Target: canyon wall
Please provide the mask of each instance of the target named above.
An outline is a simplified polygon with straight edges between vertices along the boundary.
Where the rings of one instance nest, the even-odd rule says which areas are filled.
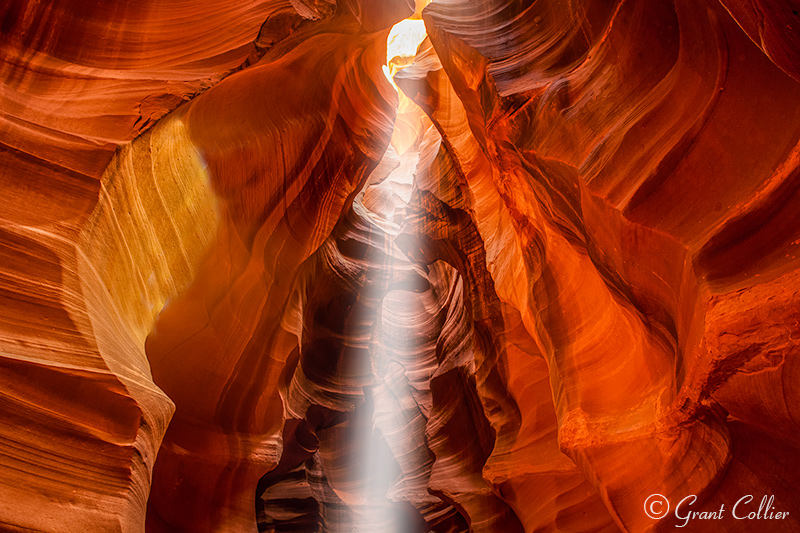
[[[792,0],[436,1],[318,0],[114,2],[13,2],[0,8],[0,270],[0,529],[12,531],[244,531],[662,531],[678,525],[678,516],[649,517],[647,498],[656,493],[674,504],[694,494],[691,511],[730,510],[744,495],[771,495],[786,518],[769,521],[769,531],[799,530],[800,404],[800,217],[800,4]],[[752,531],[753,521],[729,519],[690,522],[687,531]]]

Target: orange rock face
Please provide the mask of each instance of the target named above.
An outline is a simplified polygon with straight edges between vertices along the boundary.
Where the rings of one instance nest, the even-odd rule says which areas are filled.
[[[341,0],[43,3],[13,0],[0,8],[0,423],[0,530],[67,532],[446,531],[506,532],[687,531],[799,531],[800,442],[800,5],[793,1],[659,0],[501,2],[497,0]]]

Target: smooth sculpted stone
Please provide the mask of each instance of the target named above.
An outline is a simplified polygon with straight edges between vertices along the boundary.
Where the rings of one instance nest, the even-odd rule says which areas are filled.
[[[428,0],[50,1],[8,0],[0,15],[0,531],[164,533],[345,532],[515,532],[800,531],[800,364],[800,7],[795,0]]]
[[[322,244],[388,146],[397,97],[380,69],[385,57],[385,32],[374,34],[324,33],[310,37],[276,59],[268,53],[259,63],[231,76],[190,103],[181,115],[189,136],[207,166],[212,187],[220,202],[220,226],[190,286],[163,308],[145,346],[155,382],[176,404],[176,412],[165,437],[154,471],[148,516],[154,530],[238,531],[255,528],[254,498],[257,480],[278,462],[284,409],[277,383],[287,361],[297,346],[298,338],[282,326],[282,317],[302,263]],[[359,29],[344,19],[339,27]]]
[[[680,2],[619,2],[608,15],[587,5],[572,14],[573,20],[591,22],[592,31],[583,33],[585,55],[569,63],[565,55],[551,54],[543,65],[494,46],[487,35],[513,33],[514,28],[488,16],[504,9],[462,2],[436,2],[425,11],[430,38],[453,87],[451,94],[435,69],[426,74],[422,91],[411,85],[408,90],[429,112],[462,163],[475,206],[476,222],[490,255],[498,232],[478,210],[482,203],[509,221],[514,233],[502,247],[509,263],[524,264],[524,283],[512,282],[502,264],[488,263],[500,297],[519,311],[526,328],[548,364],[558,426],[558,444],[598,492],[619,527],[629,530],[653,529],[660,524],[644,515],[641,503],[655,491],[675,502],[692,493],[706,499],[724,486],[735,443],[716,393],[763,357],[771,368],[793,353],[780,341],[796,329],[790,314],[771,312],[784,305],[778,294],[797,294],[788,272],[797,271],[796,224],[787,224],[798,176],[798,85],[757,49],[721,5]],[[757,322],[775,341],[727,335],[728,328],[715,326],[743,312],[761,317]],[[531,50],[547,45],[538,33],[519,33]],[[542,6],[521,7],[514,20],[524,20]],[[471,131],[461,134],[458,125],[466,121]],[[736,520],[727,527],[748,528]]]

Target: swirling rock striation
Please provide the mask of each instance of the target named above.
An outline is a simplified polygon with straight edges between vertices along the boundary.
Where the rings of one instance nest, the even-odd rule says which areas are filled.
[[[773,0],[468,1],[276,0],[80,4],[69,0],[46,3],[13,1],[0,8],[0,178],[4,192],[0,220],[0,527],[14,531],[645,531],[673,529],[678,519],[652,520],[642,505],[655,492],[674,502],[696,494],[695,511],[730,509],[743,494],[772,494],[787,518],[769,523],[773,531],[797,531],[800,404],[797,387],[800,328],[800,76],[799,5]],[[690,522],[690,531],[750,531],[751,521]],[[410,15],[407,25],[423,44],[388,29]]]

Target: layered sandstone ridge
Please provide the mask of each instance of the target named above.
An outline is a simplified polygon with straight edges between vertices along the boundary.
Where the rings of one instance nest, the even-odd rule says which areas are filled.
[[[743,494],[773,494],[786,519],[769,523],[769,531],[797,531],[798,495],[800,231],[800,4],[770,0],[558,1],[442,0],[423,2],[356,0],[268,0],[244,3],[171,1],[143,3],[12,2],[0,9],[3,57],[0,66],[0,247],[0,528],[12,531],[526,531],[654,531],[672,529],[676,520],[648,518],[642,504],[655,492],[674,502],[697,494],[693,510],[730,509]],[[692,522],[687,531],[752,531],[751,521]],[[389,28],[409,16],[402,36]]]

